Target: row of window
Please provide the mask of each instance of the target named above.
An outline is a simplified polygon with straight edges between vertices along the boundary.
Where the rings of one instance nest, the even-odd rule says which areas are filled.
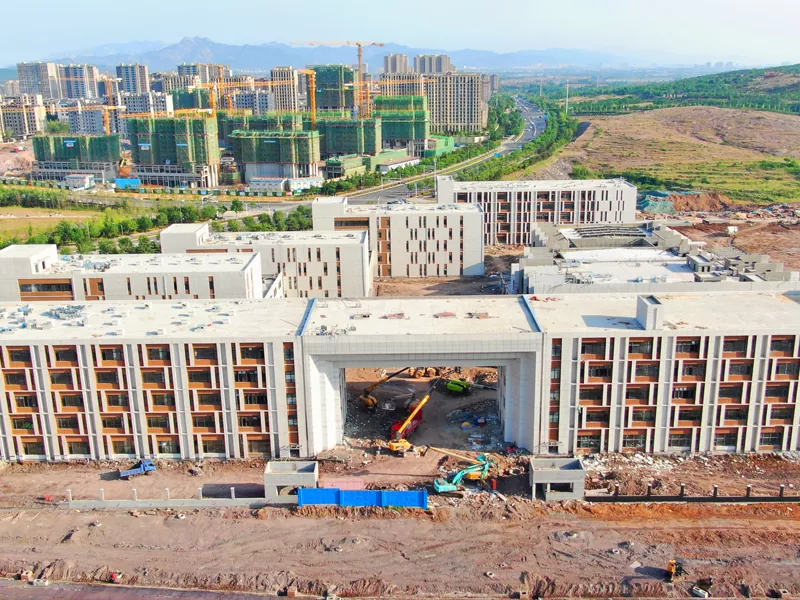
[[[606,356],[606,340],[601,341],[586,341],[581,343],[581,355]],[[652,355],[654,347],[654,340],[644,340],[642,341],[628,341],[628,354]],[[748,340],[740,338],[723,339],[723,353],[743,353],[747,351]],[[700,339],[678,340],[676,344],[676,354],[698,354],[700,350]],[[794,352],[794,340],[789,338],[777,338],[770,341],[770,352],[790,353]]]
[[[221,454],[226,452],[225,441],[216,439],[202,439],[202,451],[207,454]],[[67,453],[71,455],[90,455],[89,441],[79,440],[77,441],[68,441],[66,445]],[[136,454],[135,446],[133,440],[113,440],[112,445],[112,454]],[[269,440],[253,440],[247,439],[248,454],[270,454]],[[177,440],[159,440],[156,445],[157,453],[162,454],[180,454],[180,448]],[[35,456],[45,455],[44,443],[40,442],[23,442],[23,451],[26,455]]]
[[[577,441],[577,448],[599,451],[601,447],[601,434],[579,434]],[[721,432],[715,434],[714,443],[715,447],[737,447],[739,439],[738,432]],[[668,446],[674,448],[692,448],[692,433],[670,433],[668,439]],[[622,448],[643,449],[646,443],[645,433],[623,434]],[[783,446],[784,431],[776,432],[762,432],[759,438],[759,446]]]

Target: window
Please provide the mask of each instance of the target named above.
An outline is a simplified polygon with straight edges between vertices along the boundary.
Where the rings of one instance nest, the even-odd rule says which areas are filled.
[[[39,442],[23,442],[23,448],[24,454],[29,455],[44,455],[45,453],[44,447],[43,443]]]
[[[101,419],[103,428],[116,429],[121,429],[123,426],[123,421],[122,417],[104,417]]]
[[[33,395],[17,395],[15,398],[16,404],[18,408],[38,408],[38,400],[37,396]]]
[[[794,340],[790,339],[773,339],[770,343],[770,351],[775,352],[792,353],[794,346]]]
[[[586,416],[586,423],[609,423],[609,416],[608,412],[604,411],[587,411]]]
[[[154,407],[155,406],[175,406],[175,398],[173,394],[154,394],[152,397]]]
[[[557,358],[561,357],[562,347],[563,346],[559,343],[553,343],[552,348],[552,356],[553,358]]]
[[[67,371],[59,371],[55,372],[50,372],[51,384],[58,385],[65,385],[72,386],[72,376],[71,372]]]
[[[741,386],[720,386],[719,391],[719,398],[734,399],[741,399],[743,390]]]
[[[551,389],[550,392],[550,401],[551,403],[560,401],[560,389],[556,388],[557,389]]]
[[[297,417],[292,416],[288,416],[288,423],[289,427],[296,427],[298,426],[298,422]]]
[[[740,353],[746,352],[747,348],[747,339],[737,340],[731,340],[725,339],[723,343],[723,352]]]
[[[681,354],[698,354],[700,350],[700,340],[679,340],[676,344],[676,353]]]
[[[736,409],[726,409],[724,414],[724,418],[730,420],[747,420],[748,416],[748,409],[746,408]]]
[[[295,383],[295,372],[293,371],[286,371],[285,374],[285,381],[288,383]]]
[[[645,446],[645,434],[623,434],[623,442],[622,444],[623,448],[641,448]]]
[[[268,401],[267,394],[265,393],[244,393],[244,400],[245,404],[262,405],[267,405]]]
[[[222,454],[226,452],[224,440],[202,440],[203,453],[211,453]]]
[[[679,413],[679,420],[686,421],[690,421],[699,423],[702,418],[702,410],[691,409],[693,410],[681,410]]]
[[[161,441],[158,441],[158,452],[161,454],[177,454],[180,452],[178,442],[175,440],[165,440]]]
[[[189,382],[196,383],[211,383],[211,375],[210,371],[204,370],[199,371],[189,371],[188,374]]]
[[[577,447],[583,449],[587,449],[600,450],[600,435],[579,435],[577,441]]]
[[[55,360],[58,362],[77,362],[78,358],[77,353],[75,349],[56,349],[55,352]]]
[[[555,411],[549,413],[549,421],[551,424],[555,424],[559,423],[559,412]]]
[[[550,379],[553,380],[560,380],[561,376],[561,371],[560,367],[553,367],[552,369],[551,367],[551,372]]]
[[[171,359],[170,350],[168,347],[154,347],[152,348],[148,348],[147,351],[148,360],[155,361],[168,361]]]
[[[78,429],[79,426],[77,417],[60,417],[56,419],[57,428],[62,429]]]
[[[714,442],[715,446],[721,446],[736,447],[738,444],[738,437],[737,433],[716,433],[715,435]]]
[[[629,343],[628,350],[629,354],[635,354],[652,355],[653,349],[653,341],[633,341]]]
[[[197,360],[217,360],[217,349],[213,346],[208,347],[195,347],[193,351],[194,353],[194,358]]]
[[[749,376],[752,375],[752,364],[748,363],[731,363],[729,369],[729,375]]]
[[[293,347],[285,347],[284,350],[284,361],[287,362],[293,362],[294,360],[294,351]]]
[[[262,360],[265,358],[264,350],[263,346],[245,346],[241,348],[241,359]]]
[[[221,407],[221,396],[218,394],[199,394],[198,397],[198,403],[201,405],[208,405],[212,406]]]
[[[287,393],[286,397],[286,401],[287,405],[293,406],[297,404],[297,398],[296,394],[291,393]]]
[[[213,415],[204,415],[200,416],[195,416],[193,419],[193,426],[196,428],[210,428],[214,429],[216,427],[215,420]]]
[[[12,428],[15,429],[27,430],[32,431],[33,429],[33,419],[29,418],[12,418]]]
[[[120,348],[105,348],[101,350],[101,357],[103,361],[124,361],[124,351]]]
[[[649,389],[645,387],[626,387],[626,399],[637,400],[647,400],[649,393]]]
[[[135,454],[135,448],[133,440],[117,440],[112,442],[113,453],[118,454]]]
[[[784,375],[797,376],[800,372],[800,363],[792,362],[778,362],[776,366],[776,374],[780,375]]]
[[[695,396],[695,387],[678,386],[674,386],[672,392],[672,397],[675,399],[693,399]]]
[[[111,384],[118,387],[119,382],[118,373],[115,371],[96,371],[96,375],[98,384]]]
[[[612,367],[608,365],[602,366],[590,366],[588,369],[588,377],[593,378],[608,378],[612,376]]]
[[[606,345],[605,342],[583,342],[581,346],[581,353],[587,355],[605,355],[605,349]]]
[[[83,409],[84,405],[83,399],[82,395],[72,394],[62,395],[60,398],[62,407],[72,407],[79,408]]]
[[[633,411],[632,417],[633,421],[644,422],[655,422],[656,416],[656,409],[649,409],[647,410],[637,410]]]
[[[147,418],[147,424],[149,428],[168,429],[169,427],[169,420],[167,416],[151,416]]]
[[[27,385],[27,379],[25,373],[19,372],[12,373],[6,373],[4,377],[6,385],[16,385],[23,386]]]
[[[783,385],[767,385],[765,393],[766,397],[788,399],[789,393],[789,384]]]
[[[691,447],[691,433],[671,433],[668,439],[668,443],[670,447],[683,447],[681,448]]]
[[[244,427],[261,428],[261,418],[257,415],[243,415],[239,417],[239,427]]]
[[[794,409],[790,407],[773,407],[770,416],[771,419],[792,420],[794,416]]]
[[[236,370],[234,373],[235,382],[257,383],[258,379],[258,374],[257,370]]]
[[[108,406],[121,407],[129,407],[129,399],[128,394],[107,394],[106,398]]]
[[[268,440],[248,440],[248,453],[255,454],[266,454],[270,453],[269,443]]]
[[[655,364],[637,364],[635,369],[635,373],[636,377],[658,377],[659,373],[659,365]]]
[[[31,354],[29,349],[14,349],[8,351],[10,363],[11,362],[31,363]]]
[[[603,388],[581,388],[579,391],[579,398],[582,400],[602,400],[603,396]]]
[[[165,382],[165,375],[163,371],[141,371],[142,379],[143,383],[150,384],[155,384],[159,385],[164,386]]]
[[[683,376],[700,377],[704,377],[706,372],[706,367],[705,363],[700,364],[683,364]]]
[[[38,283],[36,284],[19,284],[20,293],[54,292],[72,292],[72,283]]]

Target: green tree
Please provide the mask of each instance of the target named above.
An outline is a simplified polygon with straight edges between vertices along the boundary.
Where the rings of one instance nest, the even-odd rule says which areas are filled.
[[[242,219],[242,223],[245,231],[261,231],[261,224],[253,217],[249,216]]]
[[[239,221],[235,220],[231,220],[227,222],[227,228],[229,232],[238,232],[242,231],[242,225]]]
[[[45,125],[44,133],[57,135],[60,134],[66,134],[70,133],[70,126],[68,122],[61,121],[55,120],[48,120]]]
[[[221,221],[212,221],[211,224],[211,230],[216,233],[221,233],[225,231],[225,223]]]
[[[237,199],[235,199],[231,201],[230,210],[238,214],[238,213],[243,211],[244,210],[244,206],[242,201]]]
[[[212,220],[217,218],[217,210],[215,206],[211,205],[205,205],[200,212],[200,219],[205,221]]]
[[[154,252],[154,243],[145,235],[141,235],[138,239],[136,250],[137,253],[142,254],[148,254]]]
[[[98,251],[102,254],[115,254],[119,252],[116,244],[113,240],[105,239],[101,239],[98,243]]]
[[[137,219],[137,231],[142,232],[146,232],[153,228],[154,226],[153,220],[147,216],[142,216]]]
[[[122,237],[118,241],[119,252],[123,254],[130,254],[134,253],[134,245],[131,239],[126,237]]]
[[[76,247],[78,254],[88,254],[94,251],[95,247],[94,242],[88,239],[86,239],[77,243]]]
[[[286,219],[285,214],[281,211],[275,211],[272,216],[273,224],[275,231],[286,231]]]

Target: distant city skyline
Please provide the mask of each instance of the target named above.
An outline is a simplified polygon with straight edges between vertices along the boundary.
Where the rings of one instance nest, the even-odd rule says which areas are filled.
[[[249,14],[252,18],[227,20],[213,17],[222,10],[218,2],[209,0],[176,0],[169,3],[153,0],[142,0],[135,11],[98,0],[82,0],[78,3],[53,3],[47,0],[30,0],[5,11],[42,15],[33,28],[8,27],[0,39],[0,66],[70,54],[89,47],[142,40],[163,40],[168,44],[187,36],[201,36],[226,44],[290,43],[298,39],[325,40],[369,39],[423,48],[492,50],[498,52],[560,48],[593,50],[632,56],[650,54],[679,62],[732,61],[747,64],[778,64],[784,62],[800,62],[800,49],[795,30],[800,18],[800,4],[790,0],[763,0],[756,6],[748,0],[676,0],[660,4],[629,0],[565,0],[557,4],[523,0],[504,0],[502,7],[475,0],[433,2],[410,0],[386,10],[366,0],[340,0],[334,8],[321,0],[311,0],[289,3],[243,1],[230,8],[235,14]],[[298,27],[271,27],[269,23],[296,23]]]

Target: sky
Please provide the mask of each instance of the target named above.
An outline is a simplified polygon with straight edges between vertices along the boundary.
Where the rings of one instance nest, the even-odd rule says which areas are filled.
[[[800,2],[793,0],[674,0],[659,2],[644,0],[416,0],[234,0],[140,0],[134,4],[104,0],[26,0],[15,5],[27,15],[39,15],[33,27],[5,27],[0,38],[0,66],[108,44],[144,40],[155,40],[172,43],[188,36],[206,37],[221,43],[250,44],[304,40],[369,40],[451,50],[467,48],[504,52],[529,49],[566,48],[608,51],[632,56],[644,52],[687,59],[692,62],[731,60],[743,64],[777,64],[784,62],[800,63],[800,41],[796,30],[800,21]]]

